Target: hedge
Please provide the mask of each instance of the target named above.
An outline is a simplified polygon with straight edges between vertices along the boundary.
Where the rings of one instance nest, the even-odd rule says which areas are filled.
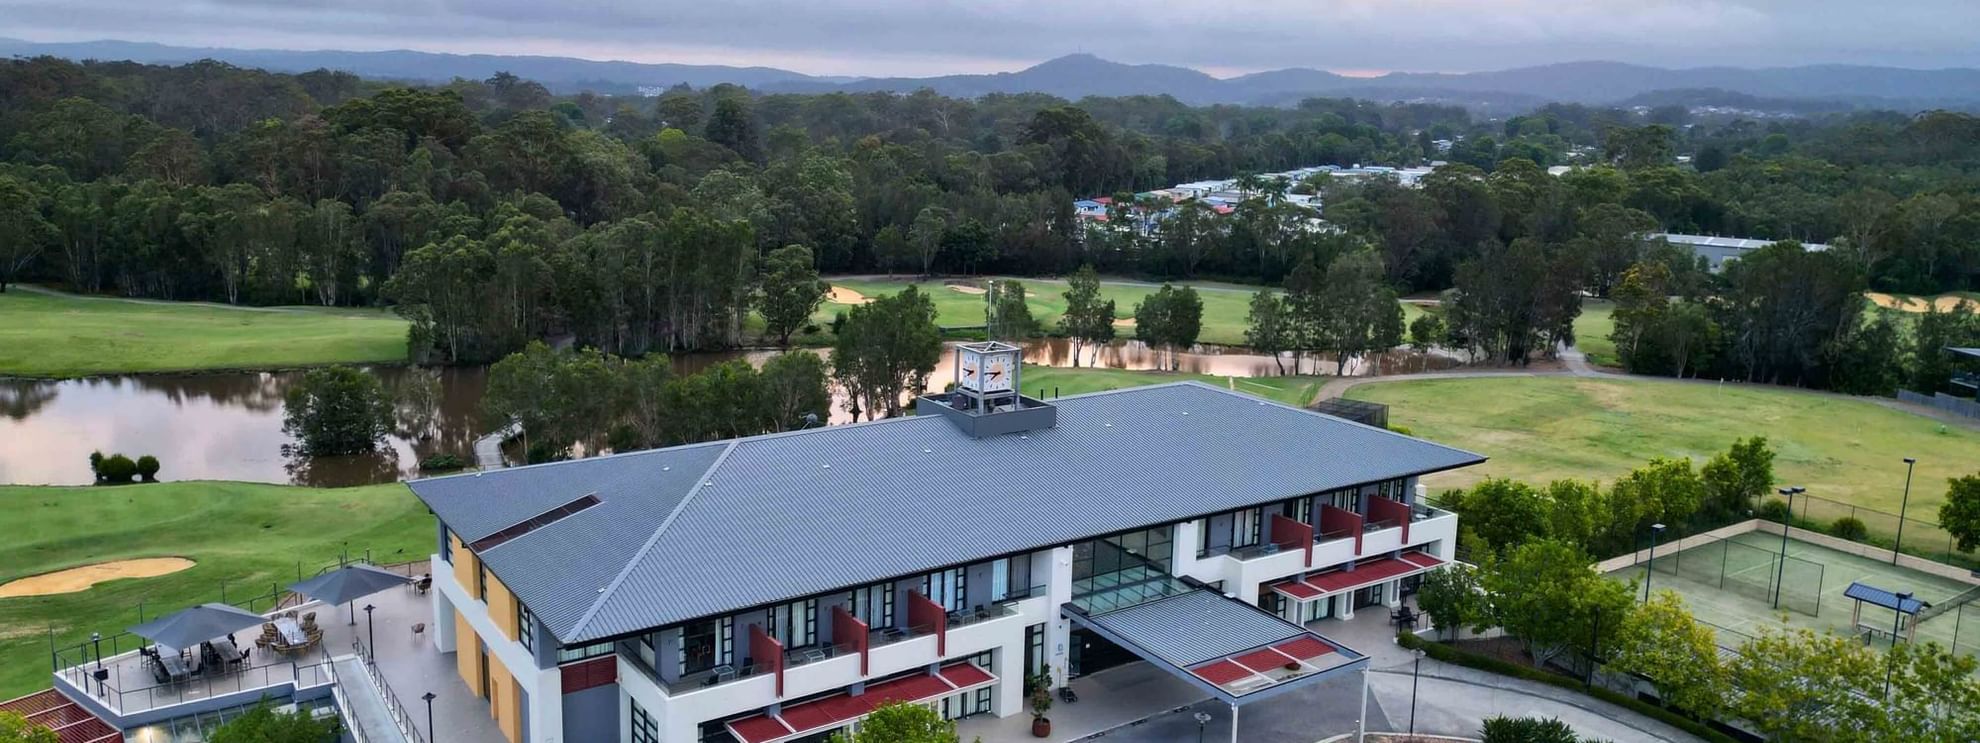
[[[1411,631],[1398,633],[1398,644],[1409,649],[1420,649],[1433,659],[1488,672],[1547,684],[1564,689],[1580,692],[1658,720],[1702,739],[1716,743],[1736,743],[1734,739],[1702,723],[1669,710],[1603,687],[1588,687],[1574,679],[1546,671],[1463,650],[1451,645],[1425,640]]]

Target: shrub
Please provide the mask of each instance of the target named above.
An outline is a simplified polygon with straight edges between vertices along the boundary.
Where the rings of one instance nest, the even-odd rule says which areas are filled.
[[[1767,500],[1760,505],[1756,515],[1760,518],[1770,521],[1785,523],[1788,519],[1790,514],[1788,505],[1784,501],[1778,500]]]
[[[154,482],[161,467],[159,460],[153,455],[143,455],[136,460],[136,469],[139,476],[146,482]]]
[[[1481,730],[1481,737],[1484,743],[1579,743],[1580,740],[1571,727],[1557,719],[1532,717],[1515,718],[1499,715],[1485,720]]]
[[[1829,528],[1829,532],[1834,536],[1852,541],[1862,542],[1867,538],[1867,527],[1862,521],[1854,517],[1845,516],[1837,519]]]
[[[1407,436],[1414,436],[1413,431],[1409,427],[1397,424],[1391,424],[1387,426],[1389,430],[1396,433]]]
[[[114,454],[103,459],[97,469],[98,478],[101,482],[116,484],[131,482],[138,475],[138,465],[127,456],[120,454]]]
[[[106,456],[100,451],[93,451],[89,456],[89,466],[96,480],[101,480],[103,476],[101,467]]]
[[[461,456],[450,453],[437,453],[424,458],[419,462],[419,467],[422,472],[435,472],[459,470],[466,468],[466,463]]]

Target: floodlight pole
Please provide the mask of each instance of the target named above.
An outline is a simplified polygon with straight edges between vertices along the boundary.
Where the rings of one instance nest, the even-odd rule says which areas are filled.
[[[1903,617],[1905,604],[1912,599],[1913,593],[1897,593],[1896,597],[1890,654],[1887,654],[1887,668],[1883,696],[1889,698],[1891,679],[1895,666],[1895,657],[1894,652],[1897,645]]]
[[[1794,494],[1806,492],[1804,487],[1793,487],[1781,488],[1777,491],[1787,497],[1788,512],[1783,522],[1781,543],[1774,589],[1773,608],[1778,609],[1779,605],[1789,536],[1789,531],[1792,520],[1792,508]]]
[[[1651,580],[1654,575],[1654,566],[1655,550],[1660,540],[1661,534],[1667,526],[1662,523],[1654,523],[1652,527],[1652,540],[1647,561],[1646,576],[1644,586],[1644,596],[1643,601],[1647,603],[1650,597]]]
[[[1892,564],[1897,565],[1902,543],[1902,535],[1908,507],[1908,499],[1916,458],[1907,457],[1903,459],[1907,466],[1907,472],[1899,516],[1899,523],[1897,528],[1896,543],[1893,548]]]

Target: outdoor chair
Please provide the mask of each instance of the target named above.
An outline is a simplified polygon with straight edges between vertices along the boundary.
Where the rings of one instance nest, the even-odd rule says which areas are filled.
[[[314,625],[316,620],[316,613],[312,611],[302,615],[302,622],[306,625]]]
[[[413,639],[416,644],[421,637],[426,627],[425,623],[421,622],[422,623],[415,623],[411,629]]]

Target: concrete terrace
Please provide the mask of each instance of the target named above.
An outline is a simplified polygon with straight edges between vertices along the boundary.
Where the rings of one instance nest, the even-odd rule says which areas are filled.
[[[432,594],[419,595],[409,588],[393,588],[357,601],[355,625],[349,607],[310,603],[294,607],[301,612],[315,611],[324,635],[320,647],[289,657],[256,647],[251,653],[247,669],[175,684],[157,684],[134,649],[113,656],[106,640],[103,667],[110,672],[101,693],[88,677],[95,664],[65,670],[59,677],[71,690],[88,683],[91,699],[126,717],[136,716],[146,723],[127,730],[134,740],[173,741],[174,718],[238,703],[253,703],[257,689],[273,700],[321,693],[333,677],[342,692],[347,720],[366,729],[368,741],[400,740],[389,708],[402,706],[418,738],[432,741],[422,694],[434,693],[432,726],[445,731],[448,740],[494,741],[503,738],[489,714],[488,701],[475,697],[457,673],[454,654],[436,652],[432,644]],[[357,640],[371,647],[384,690],[373,683],[357,658]],[[235,634],[249,648],[258,630],[249,629]],[[119,649],[130,648],[133,638],[124,636]],[[368,623],[364,605],[375,606]],[[425,631],[415,636],[414,625],[425,625]],[[415,564],[413,575],[425,569]]]

